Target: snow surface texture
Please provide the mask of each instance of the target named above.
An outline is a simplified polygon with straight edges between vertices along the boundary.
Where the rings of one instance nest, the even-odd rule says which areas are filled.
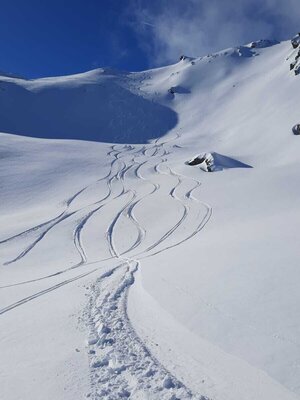
[[[264,41],[200,58],[185,58],[175,65],[145,72],[128,74],[107,70],[98,70],[76,76],[28,81],[4,75],[1,79],[1,128],[0,167],[1,184],[0,247],[1,265],[0,304],[0,376],[1,398],[10,400],[55,399],[159,399],[266,400],[298,399],[300,395],[299,290],[299,247],[296,239],[299,225],[299,137],[292,134],[292,127],[300,122],[298,110],[299,77],[289,70],[290,43],[276,43]],[[194,154],[212,154],[216,167],[213,173],[205,173],[198,167],[185,165]],[[90,139],[116,143],[53,140],[61,135],[65,138]],[[12,135],[8,133],[45,137],[49,139],[35,139]]]

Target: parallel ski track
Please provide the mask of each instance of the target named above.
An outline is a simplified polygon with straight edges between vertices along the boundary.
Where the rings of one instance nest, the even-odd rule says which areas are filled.
[[[107,231],[107,239],[111,255],[123,262],[119,267],[115,268],[110,277],[121,268],[125,271],[120,273],[119,284],[115,283],[103,290],[108,294],[101,297],[103,280],[99,279],[93,289],[93,296],[88,313],[88,322],[90,329],[89,351],[92,375],[92,398],[115,399],[128,398],[137,393],[141,396],[145,395],[153,398],[168,399],[172,398],[189,399],[205,399],[205,397],[194,394],[166,370],[149,352],[145,346],[140,340],[131,325],[127,315],[127,299],[129,288],[134,282],[134,274],[139,265],[139,261],[134,258],[140,254],[127,258],[120,254],[114,239],[114,235],[120,215],[126,215],[133,221],[140,233],[138,240],[127,252],[141,245],[144,229],[140,225],[133,213],[134,207],[145,198],[149,196],[159,189],[158,184],[152,183],[153,187],[152,191],[137,199],[138,195],[134,189],[123,189],[125,193],[130,194],[130,198],[117,213]],[[169,169],[167,175],[177,178],[177,182],[168,195],[181,204],[184,210],[183,215],[170,231],[142,253],[146,253],[160,245],[183,223],[190,208],[176,194],[177,188],[182,184],[183,178]],[[187,201],[193,199],[192,193],[201,184],[199,183],[184,196]],[[145,180],[139,171],[144,163],[134,170],[137,178]],[[134,376],[139,383],[132,387],[131,383]],[[155,167],[156,172],[161,174],[158,163]],[[189,239],[185,238],[168,249]],[[204,221],[203,219],[197,230],[203,227]],[[157,148],[152,152],[152,156],[158,153]],[[143,155],[147,156],[146,149],[142,149]],[[197,233],[193,232],[190,236]]]
[[[66,209],[56,217],[0,242],[0,245],[15,239],[41,231],[26,249],[20,252],[14,259],[7,261],[6,265],[11,264],[29,255],[31,250],[44,238],[50,230],[65,220],[79,216],[73,234],[73,242],[79,256],[79,261],[70,267],[61,270],[53,274],[1,287],[0,289],[47,279],[67,272],[73,269],[86,267],[94,263],[100,263],[115,258],[118,264],[101,275],[93,286],[90,302],[86,312],[90,334],[89,349],[91,368],[92,390],[92,399],[114,399],[127,398],[134,394],[149,396],[154,399],[206,399],[204,397],[193,393],[163,367],[149,352],[145,345],[139,338],[130,323],[127,313],[127,299],[129,288],[134,282],[134,275],[139,267],[139,260],[168,250],[183,243],[201,231],[210,219],[212,212],[211,207],[194,196],[195,190],[202,184],[193,178],[194,187],[182,195],[176,195],[180,187],[189,178],[175,172],[168,166],[166,157],[168,150],[166,146],[181,136],[166,141],[157,140],[150,146],[113,145],[108,153],[111,163],[108,174],[80,190],[65,201]],[[152,167],[156,174],[177,180],[168,195],[181,206],[182,212],[178,220],[164,235],[143,249],[143,245],[147,232],[135,216],[135,208],[143,205],[143,201],[162,189],[158,183],[147,178],[142,174],[142,169],[148,166],[150,160],[155,162]],[[124,203],[117,209],[106,231],[106,239],[110,257],[90,263],[81,235],[84,229],[93,215],[102,211],[108,204],[112,205],[118,199]],[[89,271],[79,274],[35,293],[0,309],[1,315],[63,286],[92,274],[102,268],[98,266]],[[127,217],[137,231],[137,237],[127,250],[120,252],[115,238],[121,216]],[[108,192],[104,197],[96,202],[71,210],[75,200],[79,201],[86,191],[102,180],[106,182]],[[191,207],[206,207],[206,213],[194,230],[183,237],[174,238],[176,231],[185,224]],[[130,182],[143,182],[144,192],[140,193]],[[161,165],[167,165],[162,172]],[[139,382],[132,386],[133,381]]]

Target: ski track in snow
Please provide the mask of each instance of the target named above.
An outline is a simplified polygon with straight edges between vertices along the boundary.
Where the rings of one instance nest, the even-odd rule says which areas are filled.
[[[127,299],[129,288],[134,282],[134,276],[143,258],[150,257],[183,243],[201,231],[209,220],[212,214],[211,207],[198,199],[193,193],[201,186],[199,181],[179,174],[171,169],[167,163],[168,146],[179,138],[179,134],[167,141],[159,139],[147,146],[113,145],[107,154],[111,161],[110,168],[107,175],[84,187],[64,201],[65,209],[57,216],[29,229],[1,241],[0,246],[8,242],[23,239],[29,240],[29,244],[12,259],[6,261],[5,265],[16,263],[31,253],[42,240],[46,240],[47,234],[65,220],[70,220],[75,227],[73,231],[73,241],[80,261],[67,268],[62,269],[52,274],[0,287],[0,289],[48,279],[79,268],[83,269],[91,264],[97,264],[95,268],[76,275],[0,309],[0,315],[72,282],[78,280],[99,270],[106,260],[117,259],[117,265],[101,275],[92,286],[89,304],[84,312],[89,331],[89,337],[87,343],[90,361],[91,375],[91,392],[87,395],[93,399],[117,400],[122,398],[143,399],[207,399],[199,394],[193,393],[153,357],[133,329],[127,314]],[[147,234],[147,227],[141,226],[135,214],[136,207],[143,205],[143,201],[164,188],[155,179],[156,175],[172,183],[171,189],[167,194],[178,206],[178,218],[172,227],[149,245],[144,244]],[[104,212],[106,207],[121,203],[118,207],[106,231],[106,238],[110,257],[91,262],[82,240],[82,233],[94,214]],[[126,250],[120,251],[117,236],[120,220],[125,217],[135,230],[137,235],[133,242],[129,244]],[[107,192],[103,198],[94,202],[86,203],[87,192],[95,187],[102,181],[106,184]],[[181,186],[187,181],[193,185],[191,189],[180,194]],[[142,169],[148,168],[154,172],[150,179]],[[83,207],[78,206],[81,200],[85,200]]]

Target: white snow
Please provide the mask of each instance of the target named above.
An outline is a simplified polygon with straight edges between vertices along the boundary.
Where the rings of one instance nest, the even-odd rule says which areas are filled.
[[[102,69],[67,77],[47,78],[29,81],[15,77],[0,76],[0,141],[0,355],[0,374],[1,400],[62,399],[138,399],[286,400],[300,398],[300,332],[299,247],[297,239],[300,216],[298,209],[300,193],[299,177],[300,143],[291,128],[300,122],[298,110],[300,78],[289,70],[290,41],[281,43],[263,41],[199,58],[187,58],[172,66],[136,73],[128,73]],[[185,163],[197,154],[206,154],[214,158],[214,172],[208,173]]]

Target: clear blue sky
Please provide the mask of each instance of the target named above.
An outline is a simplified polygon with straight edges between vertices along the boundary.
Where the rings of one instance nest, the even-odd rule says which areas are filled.
[[[300,13],[299,0],[103,0],[1,0],[0,17],[0,71],[18,74],[29,78],[36,77],[70,74],[84,71],[103,66],[109,66],[121,69],[134,71],[168,63],[175,62],[181,53],[196,56],[262,38],[271,38],[284,39],[300,30]]]
[[[0,14],[0,70],[32,77],[67,74],[89,70],[101,66],[110,66],[130,70],[139,70],[147,67],[147,60],[145,54],[137,44],[135,31],[124,21],[126,10],[126,1],[118,0],[47,0],[2,0]]]

